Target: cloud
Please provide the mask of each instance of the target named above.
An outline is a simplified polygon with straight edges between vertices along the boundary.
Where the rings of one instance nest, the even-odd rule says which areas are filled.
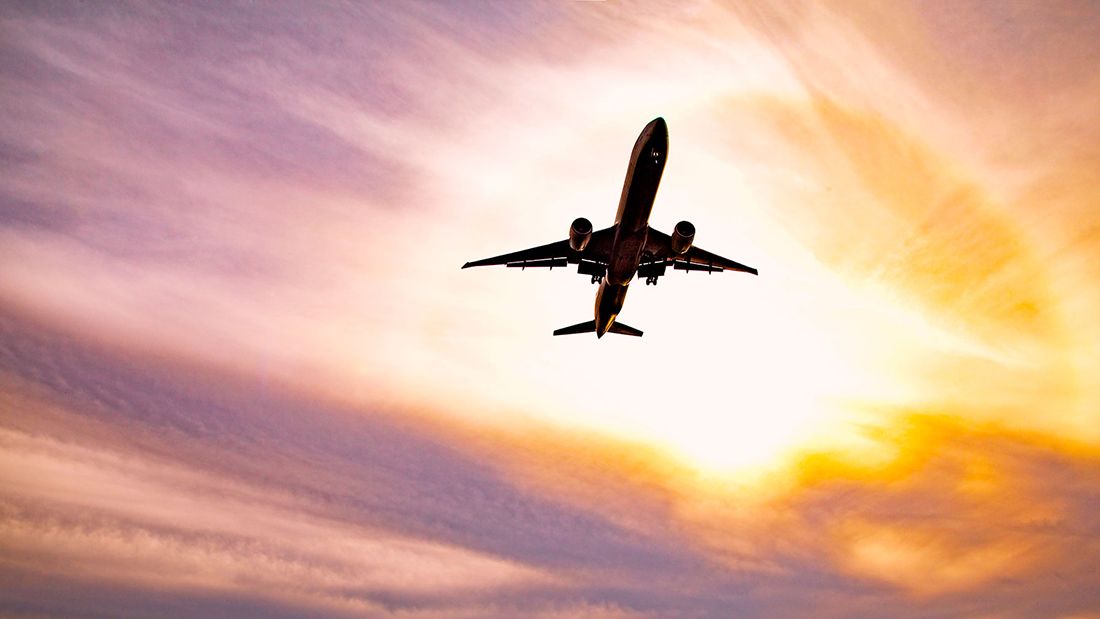
[[[542,500],[502,481],[492,469],[447,444],[449,438],[393,419],[311,404],[251,380],[235,385],[179,365],[145,372],[132,360],[117,360],[101,349],[66,344],[66,338],[22,326],[6,318],[4,348],[6,421],[2,444],[6,510],[2,535],[10,568],[82,581],[90,580],[154,590],[223,592],[303,607],[371,611],[386,607],[411,608],[505,602],[529,589],[554,601],[558,589],[575,580],[567,571],[584,565],[587,570],[645,569],[682,564],[685,558],[660,544],[638,544],[636,534],[580,509]]]
[[[294,6],[7,6],[0,10],[0,359],[2,382],[0,530],[5,610],[23,614],[557,616],[880,616],[883,607],[902,615],[1074,616],[1095,607],[1097,439],[1097,326],[1096,143],[1096,10],[1068,2],[1047,7],[730,5],[704,2],[663,6]],[[691,218],[705,247],[760,267],[761,278],[678,278],[632,292],[628,322],[647,328],[644,342],[549,339],[549,331],[590,310],[592,289],[561,273],[456,272],[467,259],[560,238],[573,216],[610,224],[630,144],[643,123],[659,114],[672,126],[671,158],[654,214],[655,227]]]
[[[792,474],[771,479],[769,491],[706,479],[654,451],[571,433],[512,434],[353,410],[296,395],[277,386],[89,345],[9,314],[4,322],[3,517],[0,529],[7,570],[26,582],[5,592],[6,604],[47,613],[63,612],[69,602],[117,610],[106,589],[129,597],[135,613],[189,614],[171,600],[200,600],[214,612],[323,613],[505,616],[518,611],[599,616],[721,615],[734,607],[745,615],[812,615],[823,604],[837,614],[873,616],[883,603],[932,612],[984,612],[1012,616],[1075,612],[1092,606],[1096,519],[1090,507],[1100,470],[1100,457],[1087,447],[940,418],[912,417],[909,431],[880,439],[895,446],[897,456],[885,466],[854,465],[826,454],[808,455]],[[72,583],[75,597],[49,604],[34,593],[46,577]],[[1051,595],[1067,586],[1080,595]]]

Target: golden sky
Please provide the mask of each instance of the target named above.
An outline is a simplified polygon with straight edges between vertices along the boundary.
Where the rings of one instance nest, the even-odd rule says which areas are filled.
[[[557,4],[29,4],[0,7],[0,613],[13,616],[788,617],[1100,617],[1100,11],[1093,3],[612,3]],[[657,287],[633,286],[621,319],[647,332],[644,338],[550,337],[552,329],[590,318],[595,286],[571,271],[459,270],[464,261],[562,239],[576,216],[611,225],[634,138],[657,115],[669,122],[670,156],[650,223],[666,231],[683,218],[696,224],[698,245],[760,269],[760,276],[670,273]]]

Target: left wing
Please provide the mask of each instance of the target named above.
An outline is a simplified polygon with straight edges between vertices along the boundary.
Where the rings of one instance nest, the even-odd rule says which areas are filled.
[[[658,268],[662,274],[665,266],[671,266],[676,270],[717,272],[726,271],[734,271],[745,272],[758,275],[757,269],[707,251],[693,245],[685,254],[673,254],[671,248],[671,239],[669,235],[650,227],[643,259],[643,264],[639,271],[640,275],[645,271],[655,273]]]
[[[573,251],[567,239],[531,248],[484,259],[465,263],[462,268],[497,265],[506,265],[510,267],[548,267],[565,266],[570,263],[593,262],[605,268],[609,260],[610,250],[614,235],[614,226],[593,232],[588,244],[582,252]]]

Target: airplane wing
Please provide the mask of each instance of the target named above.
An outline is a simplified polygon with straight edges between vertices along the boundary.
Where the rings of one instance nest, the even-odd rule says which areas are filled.
[[[570,263],[590,262],[606,268],[614,235],[614,226],[593,232],[588,244],[582,252],[576,252],[572,250],[567,239],[531,248],[484,259],[465,263],[462,268],[498,265],[506,265],[510,267],[546,267],[565,266]]]
[[[707,251],[693,245],[685,254],[680,255],[672,254],[670,236],[650,227],[645,252],[643,258],[643,265],[659,266],[663,272],[663,266],[671,266],[676,270],[718,272],[729,270],[750,273],[754,275],[758,274],[757,269]]]

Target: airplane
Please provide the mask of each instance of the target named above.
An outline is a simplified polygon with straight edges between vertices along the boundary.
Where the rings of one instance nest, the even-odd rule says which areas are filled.
[[[758,274],[757,269],[706,251],[694,245],[695,226],[687,221],[679,221],[670,235],[649,227],[648,221],[667,158],[668,142],[667,123],[659,116],[642,130],[633,148],[614,225],[595,232],[589,219],[580,216],[572,222],[567,239],[528,249],[465,263],[462,268],[496,265],[525,269],[534,267],[553,268],[576,264],[578,273],[590,276],[593,284],[600,283],[595,302],[595,319],[555,330],[553,336],[596,332],[597,339],[608,333],[642,337],[643,332],[616,320],[623,306],[629,284],[635,276],[646,277],[646,285],[655,285],[670,265],[675,270],[713,272],[734,271]]]

